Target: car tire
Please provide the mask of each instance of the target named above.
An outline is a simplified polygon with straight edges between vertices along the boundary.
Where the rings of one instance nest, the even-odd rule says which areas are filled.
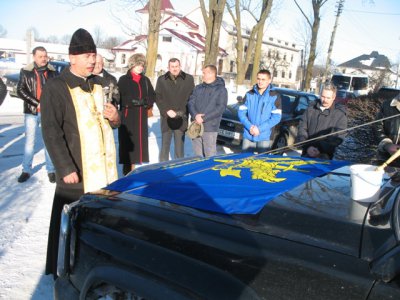
[[[273,144],[273,146],[272,148],[276,150],[276,149],[280,149],[288,146],[289,136],[289,134],[287,133],[283,133],[283,132],[278,135]],[[279,150],[278,153],[282,153],[287,149],[281,149],[283,150]]]

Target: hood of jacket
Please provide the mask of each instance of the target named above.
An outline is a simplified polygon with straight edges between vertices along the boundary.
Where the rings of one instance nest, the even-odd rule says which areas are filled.
[[[211,83],[208,84],[204,82],[203,81],[202,86],[207,87],[220,86],[225,87],[225,82],[223,78],[221,77],[217,77],[216,80]]]
[[[259,92],[258,86],[256,83],[253,87],[252,92],[253,92],[258,95],[262,95]],[[270,83],[266,89],[263,94],[265,94],[267,91],[268,95],[269,93],[274,86],[271,84]]]
[[[33,71],[35,66],[34,62],[30,63],[23,68],[24,70],[29,71]],[[49,63],[47,63],[47,69],[51,71],[56,71],[56,69]]]

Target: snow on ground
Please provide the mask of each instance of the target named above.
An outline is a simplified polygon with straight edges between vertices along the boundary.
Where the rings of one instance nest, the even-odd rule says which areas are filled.
[[[22,107],[22,103],[20,99],[8,96],[0,108],[0,230],[0,299],[14,300],[23,300],[27,299],[40,300],[53,299],[53,277],[44,275],[47,244],[47,236],[55,185],[48,182],[44,159],[43,144],[37,145],[37,151],[33,161],[34,171],[31,178],[24,183],[18,183],[17,178],[20,174],[24,143],[24,129]],[[149,139],[150,163],[158,163],[158,156],[161,143],[160,124],[159,116],[155,110],[155,116],[149,119]],[[190,139],[186,139],[185,146],[185,156],[193,156]],[[218,147],[218,153],[231,152],[226,148]]]

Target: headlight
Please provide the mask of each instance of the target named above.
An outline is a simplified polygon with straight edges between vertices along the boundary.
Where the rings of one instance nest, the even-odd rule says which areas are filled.
[[[77,202],[68,205],[64,205],[61,215],[60,227],[59,242],[58,250],[57,269],[57,273],[59,277],[61,277],[67,274],[69,270],[70,258],[70,249],[69,244],[70,246],[71,226],[71,208],[75,206]]]

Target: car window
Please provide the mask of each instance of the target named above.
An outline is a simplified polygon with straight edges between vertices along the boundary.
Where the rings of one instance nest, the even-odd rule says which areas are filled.
[[[341,98],[346,98],[346,91],[337,91],[336,97]]]
[[[299,99],[298,104],[295,110],[297,114],[298,113],[301,112],[307,109],[308,106],[310,101],[309,100],[306,96],[300,96]]]
[[[279,96],[281,97],[282,113],[287,114],[291,114],[293,111],[293,107],[295,100],[295,96],[282,94]]]

